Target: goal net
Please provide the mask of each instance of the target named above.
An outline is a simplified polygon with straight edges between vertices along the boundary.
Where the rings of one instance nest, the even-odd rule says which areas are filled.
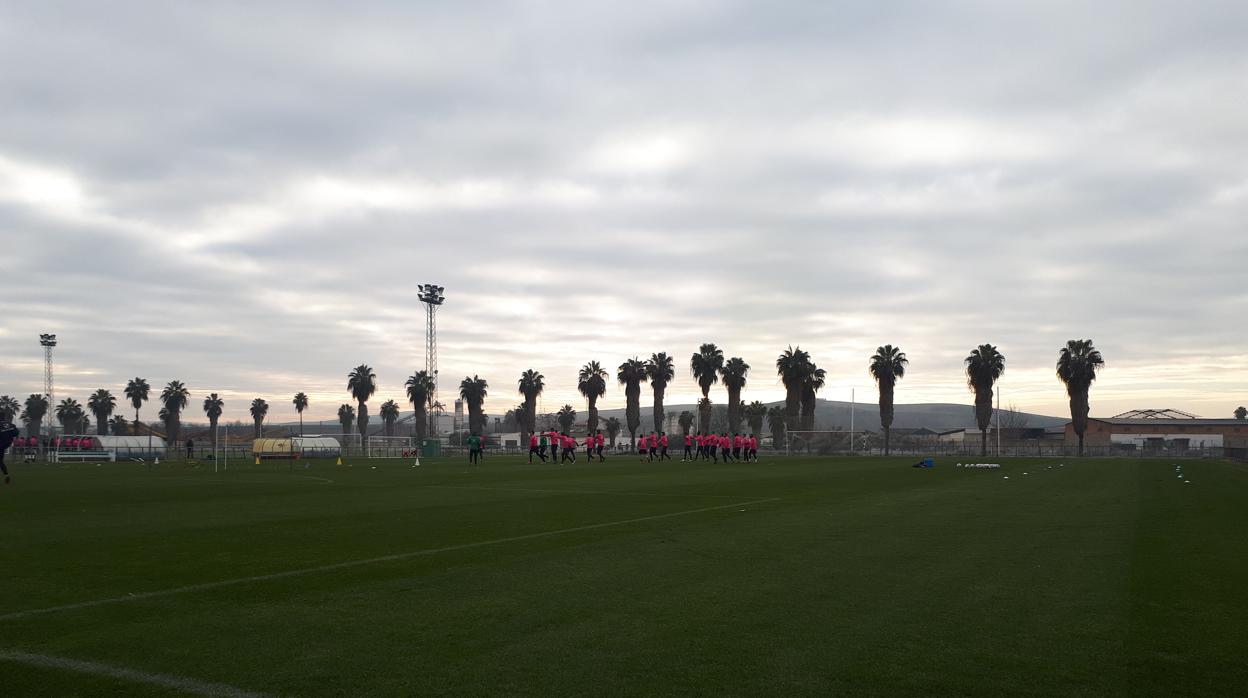
[[[406,454],[410,455],[415,448],[414,438],[409,437],[368,436],[365,446],[365,455],[369,458],[397,458],[402,457]]]
[[[846,453],[854,450],[854,435],[858,432],[853,432],[841,430],[809,431],[796,430],[785,432],[785,455],[805,455],[809,454],[826,455],[836,453]]]

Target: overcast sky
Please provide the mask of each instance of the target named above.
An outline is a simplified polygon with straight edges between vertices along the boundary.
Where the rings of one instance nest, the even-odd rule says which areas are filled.
[[[439,322],[443,395],[471,373],[491,382],[487,413],[500,414],[517,403],[516,380],[530,366],[547,376],[546,411],[576,399],[575,372],[589,359],[614,369],[625,358],[667,350],[679,361],[668,403],[695,400],[688,355],[707,340],[754,366],[745,399],[782,398],[773,363],[786,345],[801,345],[829,374],[827,399],[875,399],[865,363],[878,344],[899,344],[912,360],[897,402],[970,402],[960,362],[977,343],[992,342],[1007,356],[1003,398],[1031,412],[1068,413],[1052,366],[1065,339],[1091,337],[1108,362],[1091,395],[1094,417],[1145,407],[1174,407],[1221,418],[1248,401],[1248,4],[1241,2],[591,2],[312,3],[5,3],[0,6],[0,391],[23,397],[43,389],[39,332],[57,333],[57,395],[79,398],[140,375],[157,387],[176,377],[192,390],[191,418],[209,391],[225,395],[227,418],[244,417],[252,396],[271,402],[270,420],[292,419],[291,394],[306,391],[312,419],[333,419],[350,367],[367,362],[379,375],[377,403],[402,396],[402,380],[424,364],[424,323],[414,285],[428,280],[448,287]],[[602,405],[623,406],[613,379]]]

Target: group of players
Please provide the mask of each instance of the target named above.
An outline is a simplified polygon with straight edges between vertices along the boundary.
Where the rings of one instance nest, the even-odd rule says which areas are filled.
[[[754,434],[698,434],[684,434],[684,452],[682,462],[709,460],[715,462],[757,462],[757,439]],[[547,449],[550,448],[550,460],[557,463],[576,462],[578,448],[583,447],[586,460],[592,463],[596,455],[599,462],[605,462],[605,439],[601,430],[586,435],[582,442],[564,432],[551,431],[529,435],[529,464],[537,457],[543,463],[547,462]],[[636,452],[641,459],[649,462],[672,459],[668,452],[669,440],[666,432],[643,434],[637,439]]]

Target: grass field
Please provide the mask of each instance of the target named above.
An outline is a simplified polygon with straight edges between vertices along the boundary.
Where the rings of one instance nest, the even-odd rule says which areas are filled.
[[[1248,467],[1227,462],[1184,461],[1179,479],[1170,460],[1005,461],[1000,471],[907,468],[908,459],[797,458],[746,465],[641,464],[623,457],[603,465],[531,466],[516,458],[493,456],[480,468],[453,462],[352,461],[353,468],[321,462],[291,471],[286,463],[213,470],[125,465],[16,466],[15,484],[0,491],[0,691],[4,695],[631,695],[1240,694],[1248,678]]]

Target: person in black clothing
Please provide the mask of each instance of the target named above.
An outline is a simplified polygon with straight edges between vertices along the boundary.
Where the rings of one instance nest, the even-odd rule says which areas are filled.
[[[5,421],[0,423],[0,470],[3,474],[6,485],[11,483],[11,478],[4,461],[4,454],[20,432],[11,422]]]
[[[188,438],[185,445],[186,449],[186,458],[189,460],[193,459],[194,450],[194,446],[192,438]]]

